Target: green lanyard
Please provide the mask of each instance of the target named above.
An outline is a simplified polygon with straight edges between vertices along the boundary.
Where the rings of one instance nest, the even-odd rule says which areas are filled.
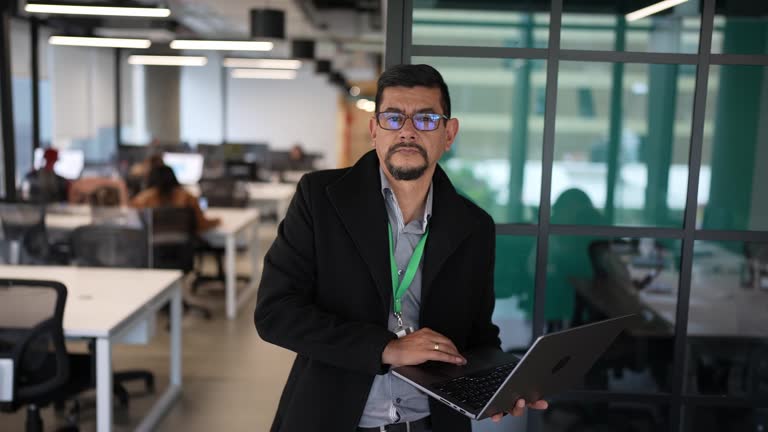
[[[391,224],[388,223],[388,232],[390,261],[393,289],[394,312],[397,317],[401,316],[402,304],[402,298],[412,282],[423,254],[426,241],[429,233],[428,227],[424,234],[418,242],[408,263],[406,271],[402,281],[399,282],[399,277],[397,265],[394,255]]]

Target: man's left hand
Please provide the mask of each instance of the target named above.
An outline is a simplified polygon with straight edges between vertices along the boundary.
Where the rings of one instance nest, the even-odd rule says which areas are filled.
[[[513,416],[523,416],[526,406],[531,409],[544,410],[548,408],[548,402],[544,400],[538,400],[540,401],[526,403],[525,399],[518,399],[516,403],[514,408],[507,412]],[[498,422],[502,419],[503,415],[501,412],[492,416],[491,418],[494,422]]]

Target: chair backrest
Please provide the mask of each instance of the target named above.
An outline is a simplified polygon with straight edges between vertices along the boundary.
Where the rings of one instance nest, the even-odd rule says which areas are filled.
[[[627,249],[631,247],[628,242],[621,240],[596,240],[589,244],[588,251],[590,260],[595,277],[607,278],[624,282],[631,282],[631,276],[626,264],[621,259],[622,253],[626,253]]]
[[[79,227],[73,231],[70,239],[72,248],[73,257],[77,265],[85,266],[135,268],[144,268],[148,266],[148,244],[147,233],[144,229],[112,225],[89,225]]]
[[[47,233],[45,226],[45,207],[33,204],[16,203],[14,204],[6,204],[0,205],[0,220],[2,223],[4,238],[7,241],[12,241],[19,242],[26,256],[39,260],[45,261],[49,254],[50,250]]]
[[[259,178],[259,165],[255,162],[251,162],[231,160],[227,160],[225,164],[225,173],[228,178],[250,181],[257,181]]]
[[[28,184],[28,190],[25,194],[22,190],[22,196],[26,195],[29,201],[43,204],[67,201],[67,180],[51,171],[40,169],[28,175],[25,180]]]
[[[63,316],[67,293],[66,287],[57,281],[0,279],[0,357],[13,360],[14,378],[13,401],[26,401],[53,391],[69,379],[69,365],[63,331]]]
[[[205,198],[209,207],[246,207],[248,203],[248,192],[241,182],[227,178],[220,179],[211,179],[201,180],[199,183],[201,197]]]
[[[186,272],[193,270],[195,253],[197,225],[194,210],[190,208],[166,207],[146,209],[145,219],[149,236],[149,244],[152,251],[151,266],[155,268],[177,269]]]

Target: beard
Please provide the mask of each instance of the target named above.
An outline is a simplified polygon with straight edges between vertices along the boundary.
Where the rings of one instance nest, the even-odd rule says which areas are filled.
[[[420,146],[414,143],[405,143],[401,142],[394,145],[389,149],[385,158],[385,164],[389,172],[395,180],[404,180],[406,181],[415,180],[421,177],[426,171],[428,167],[428,159],[426,151]],[[422,165],[411,167],[405,167],[395,166],[392,161],[392,158],[397,151],[403,148],[415,149],[423,157],[424,161]]]

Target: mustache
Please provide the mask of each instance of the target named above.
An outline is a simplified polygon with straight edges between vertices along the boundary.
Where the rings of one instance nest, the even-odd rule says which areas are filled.
[[[388,150],[387,155],[390,156],[394,154],[398,150],[406,148],[415,150],[421,154],[427,160],[427,155],[426,150],[422,147],[415,143],[409,142],[401,142],[394,145]]]

